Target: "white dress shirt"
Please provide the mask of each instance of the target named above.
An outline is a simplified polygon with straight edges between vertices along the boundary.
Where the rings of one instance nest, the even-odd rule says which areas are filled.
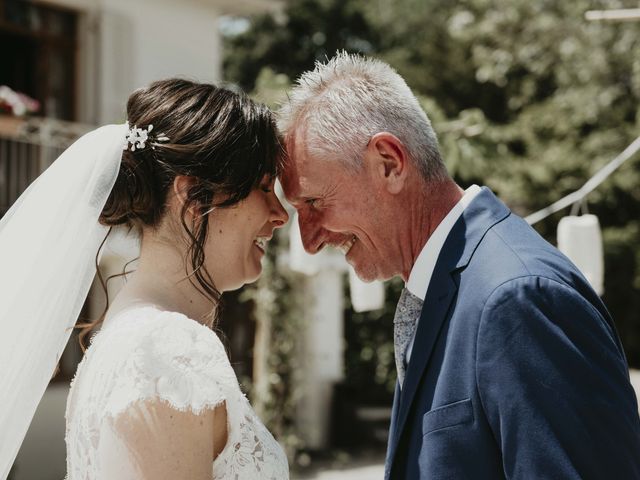
[[[466,189],[463,196],[459,201],[448,213],[430,236],[416,260],[413,266],[405,286],[410,292],[424,301],[431,278],[438,258],[446,240],[452,228],[462,214],[464,210],[481,190],[479,186],[475,184]],[[409,344],[405,356],[405,360],[408,366],[416,333]]]

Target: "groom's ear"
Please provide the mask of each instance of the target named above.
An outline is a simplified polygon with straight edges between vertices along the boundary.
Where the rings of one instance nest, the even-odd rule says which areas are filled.
[[[371,170],[377,181],[381,182],[385,190],[392,194],[397,194],[404,188],[407,178],[409,162],[408,153],[403,143],[393,134],[386,132],[381,132],[372,136],[367,146],[367,156],[370,163]]]

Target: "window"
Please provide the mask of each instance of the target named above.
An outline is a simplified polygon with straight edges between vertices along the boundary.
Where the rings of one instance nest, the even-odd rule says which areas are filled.
[[[2,63],[0,70],[0,85],[4,84],[17,91],[27,94],[41,103],[40,115],[70,121],[76,120],[76,101],[77,35],[78,13],[69,9],[20,0],[0,0],[0,56]]]

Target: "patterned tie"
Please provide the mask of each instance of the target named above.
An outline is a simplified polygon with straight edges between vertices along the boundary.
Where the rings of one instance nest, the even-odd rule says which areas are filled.
[[[407,348],[414,335],[416,325],[422,309],[423,301],[412,293],[406,288],[404,288],[398,302],[394,318],[394,351],[398,378],[400,386],[402,387],[406,370],[405,361],[404,361]]]

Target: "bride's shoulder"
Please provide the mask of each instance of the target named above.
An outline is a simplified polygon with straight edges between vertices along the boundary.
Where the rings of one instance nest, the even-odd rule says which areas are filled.
[[[126,399],[130,392],[140,390],[136,395],[138,398],[159,396],[181,410],[188,406],[196,412],[207,406],[218,404],[230,392],[239,389],[238,382],[220,339],[211,329],[179,313],[160,311],[153,308],[141,308],[121,315],[105,328],[101,348],[121,352],[123,361],[119,369],[118,382],[127,394],[122,396]]]
[[[140,307],[121,313],[106,324],[100,333],[102,346],[114,351],[126,352],[135,356],[139,356],[150,361],[159,361],[163,363],[189,358],[189,364],[195,367],[202,364],[209,365],[213,363],[228,363],[228,358],[224,347],[218,335],[210,328],[178,312],[163,311],[152,307]]]
[[[133,344],[141,342],[147,345],[154,345],[154,341],[168,340],[171,346],[178,347],[183,343],[203,342],[217,351],[220,350],[224,351],[224,347],[217,334],[210,328],[178,312],[164,311],[153,307],[145,306],[126,311],[105,322],[100,334],[104,337],[110,337],[110,341],[117,337],[123,337],[131,340],[125,343]]]

